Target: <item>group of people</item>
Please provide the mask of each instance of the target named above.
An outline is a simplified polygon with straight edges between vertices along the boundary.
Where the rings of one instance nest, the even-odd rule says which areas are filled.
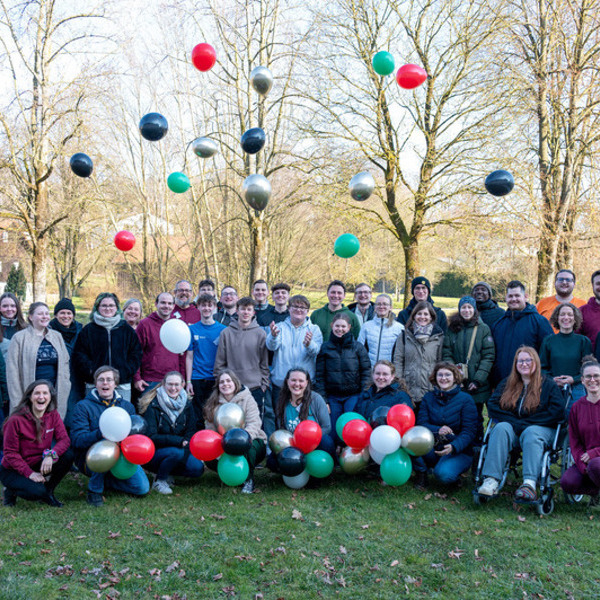
[[[197,290],[185,279],[156,297],[154,311],[144,318],[141,301],[131,298],[122,307],[115,293],[99,294],[85,326],[78,323],[73,302],[64,298],[55,305],[53,320],[46,303],[31,303],[25,321],[18,299],[8,292],[0,296],[0,393],[5,420],[0,480],[4,486],[3,504],[14,505],[18,496],[60,506],[54,492],[58,483],[74,465],[88,477],[88,503],[101,506],[107,487],[142,496],[151,489],[146,471],[154,474],[153,488],[161,494],[171,494],[175,476],[200,477],[205,468],[216,469],[216,461],[204,464],[190,453],[189,442],[198,429],[215,429],[215,414],[220,405],[231,402],[241,405],[252,444],[246,455],[251,472],[241,490],[250,494],[254,489],[254,470],[270,451],[266,441],[277,428],[292,431],[305,418],[319,422],[323,434],[320,447],[335,459],[343,443],[336,433],[336,422],[344,412],[356,411],[368,420],[377,408],[405,404],[414,408],[417,424],[431,429],[436,442],[430,453],[413,461],[415,487],[426,488],[430,471],[443,484],[454,484],[471,467],[474,452],[483,440],[484,406],[494,425],[490,435],[479,494],[492,496],[497,492],[508,453],[517,446],[523,451],[523,480],[515,495],[520,501],[536,500],[541,455],[557,426],[568,418],[574,464],[563,477],[564,489],[597,497],[600,486],[600,417],[595,408],[600,398],[600,369],[597,339],[600,328],[600,270],[591,275],[593,295],[588,302],[573,297],[575,274],[566,268],[555,275],[555,295],[530,305],[524,284],[518,281],[508,282],[505,298],[507,310],[500,308],[488,283],[478,282],[449,318],[432,300],[430,280],[418,276],[412,281],[409,305],[395,316],[389,294],[374,295],[369,284],[356,285],[354,302],[345,307],[346,285],[337,279],[327,286],[327,303],[310,314],[310,301],[303,295],[292,295],[287,283],[271,286],[272,305],[268,303],[269,286],[263,279],[254,283],[251,296],[239,298],[233,286],[224,286],[218,299],[213,281],[201,280]],[[133,415],[142,415],[157,450],[151,462],[126,478],[88,471],[85,458],[88,449],[103,438],[98,424],[103,411],[117,405]],[[168,319],[181,319],[189,326],[191,341],[184,354],[173,354],[160,342],[160,329]],[[266,463],[276,470],[276,462],[269,457]]]

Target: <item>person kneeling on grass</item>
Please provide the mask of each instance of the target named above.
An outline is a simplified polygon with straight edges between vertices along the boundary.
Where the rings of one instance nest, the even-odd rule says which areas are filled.
[[[101,506],[104,501],[102,495],[106,487],[141,497],[149,492],[149,481],[141,466],[138,466],[133,476],[127,479],[118,479],[110,473],[102,473],[90,472],[86,464],[86,454],[88,449],[97,442],[104,438],[99,426],[100,417],[107,408],[116,406],[124,409],[131,415],[136,414],[133,405],[122,398],[116,390],[119,383],[119,370],[109,366],[101,366],[94,372],[94,379],[95,387],[76,405],[73,415],[71,432],[72,444],[75,449],[76,463],[80,471],[89,476],[87,502],[94,506]]]
[[[54,490],[69,471],[73,462],[73,454],[69,447],[70,441],[62,420],[57,410],[57,396],[53,387],[47,380],[36,380],[27,387],[22,399],[4,425],[3,430],[4,437],[3,448],[4,452],[0,468],[0,480],[5,487],[3,502],[5,506],[15,506],[17,497],[35,501],[40,501],[54,507],[60,507],[64,505],[54,496]]]
[[[172,371],[166,374],[160,385],[144,395],[140,400],[139,407],[140,414],[144,414],[147,424],[146,435],[154,442],[156,450],[153,459],[144,467],[157,475],[152,487],[161,494],[172,494],[172,475],[187,477],[200,477],[204,470],[204,463],[190,454],[189,442],[197,429],[197,419],[195,409],[184,388],[184,379],[178,371]]]

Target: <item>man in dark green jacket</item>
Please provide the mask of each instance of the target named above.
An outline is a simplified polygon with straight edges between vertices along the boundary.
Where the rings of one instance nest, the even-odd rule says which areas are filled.
[[[323,336],[323,343],[329,339],[331,331],[331,326],[334,316],[338,313],[343,312],[349,315],[351,322],[351,327],[352,333],[355,339],[359,336],[361,326],[356,315],[342,304],[345,298],[346,290],[344,283],[338,280],[332,280],[328,286],[327,290],[327,294],[329,302],[323,307],[314,311],[310,317],[311,321],[319,327]]]

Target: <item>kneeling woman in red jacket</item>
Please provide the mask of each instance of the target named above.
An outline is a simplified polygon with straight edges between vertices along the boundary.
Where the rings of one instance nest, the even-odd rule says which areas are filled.
[[[41,501],[51,506],[59,507],[63,504],[55,498],[54,492],[55,488],[69,471],[73,462],[73,454],[69,448],[70,441],[58,412],[56,392],[49,382],[44,380],[36,380],[28,386],[21,401],[4,425],[4,453],[0,468],[0,480],[5,487],[4,494],[4,506],[15,506],[17,496],[28,500]]]

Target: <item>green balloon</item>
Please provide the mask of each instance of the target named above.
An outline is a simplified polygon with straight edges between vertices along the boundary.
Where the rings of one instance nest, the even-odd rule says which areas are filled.
[[[367,420],[363,416],[358,413],[354,412],[348,412],[341,415],[336,422],[336,432],[339,438],[342,439],[342,434],[344,426],[350,421],[355,419],[359,419],[365,421]]]
[[[230,455],[223,453],[219,459],[217,471],[220,478],[226,485],[233,486],[240,485],[245,482],[249,474],[249,466],[245,456],[236,456]]]
[[[174,172],[169,175],[167,180],[167,184],[170,190],[176,193],[183,193],[187,191],[191,186],[189,178],[185,174],[181,172]]]
[[[395,67],[395,63],[394,58],[392,54],[386,51],[380,51],[373,56],[372,63],[373,68],[376,73],[383,76],[389,75],[394,72]]]
[[[138,469],[138,465],[133,464],[126,459],[123,454],[121,454],[115,465],[110,470],[113,476],[119,479],[128,479],[134,475]]]
[[[323,450],[314,450],[306,455],[306,469],[309,474],[310,475],[317,478],[324,478],[330,475],[333,470],[334,464],[333,458],[328,453]]]
[[[346,233],[337,238],[334,245],[334,253],[341,258],[350,258],[356,255],[360,248],[360,243],[358,239],[355,235]]]
[[[410,477],[412,470],[412,464],[409,456],[402,448],[384,457],[381,463],[380,470],[381,476],[384,482],[391,486],[399,486],[405,484]]]

